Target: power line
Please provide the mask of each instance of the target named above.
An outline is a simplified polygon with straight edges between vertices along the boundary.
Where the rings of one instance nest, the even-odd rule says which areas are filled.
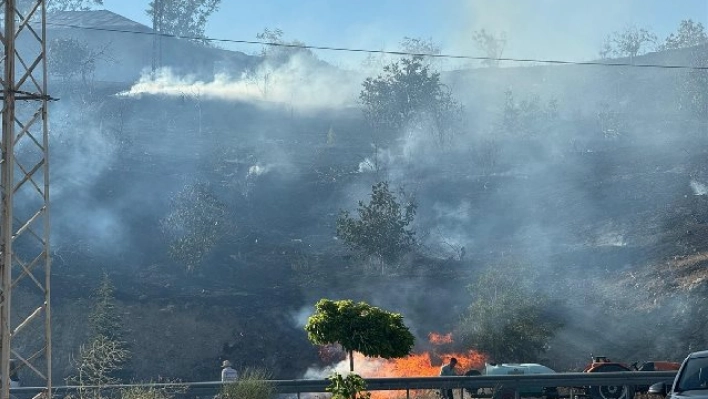
[[[186,36],[157,32],[153,32],[108,28],[92,27],[69,24],[46,22],[47,25],[76,29],[120,33],[147,35],[207,42],[214,42],[255,45],[301,49],[357,53],[390,55],[401,56],[408,56],[429,58],[484,61],[500,61],[526,63],[538,63],[562,65],[569,65],[619,67],[696,70],[708,70],[708,66],[696,66],[673,64],[653,64],[649,63],[639,64],[624,62],[578,61],[547,59],[472,56],[468,55],[423,53],[400,51],[379,50],[343,47],[310,45],[305,44],[272,42],[256,40],[245,40],[201,37],[195,36]]]

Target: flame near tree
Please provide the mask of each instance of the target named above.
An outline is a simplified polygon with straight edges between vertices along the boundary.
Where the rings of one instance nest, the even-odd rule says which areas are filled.
[[[316,305],[316,313],[309,317],[305,329],[308,334],[308,339],[315,344],[324,345],[337,343],[348,352],[350,363],[350,371],[354,371],[354,351],[369,357],[380,357],[386,359],[400,358],[408,355],[413,347],[415,339],[403,321],[402,315],[395,313],[391,313],[363,302],[355,303],[350,300],[333,301],[328,299],[321,299]]]

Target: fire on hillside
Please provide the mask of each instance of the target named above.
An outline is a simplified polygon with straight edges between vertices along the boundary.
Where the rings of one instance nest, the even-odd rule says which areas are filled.
[[[388,377],[423,377],[439,375],[440,367],[452,357],[458,359],[458,373],[462,374],[469,369],[480,369],[484,364],[487,357],[483,354],[472,350],[464,351],[452,349],[453,343],[452,333],[440,334],[431,332],[428,337],[432,350],[415,352],[403,358],[394,359],[369,358],[354,352],[354,364],[355,372],[365,378]],[[348,360],[344,357],[347,355],[339,351],[339,356],[333,353],[337,351],[331,347],[323,347],[320,351],[320,355],[324,361],[341,361],[333,368],[339,372],[346,372],[348,368]]]

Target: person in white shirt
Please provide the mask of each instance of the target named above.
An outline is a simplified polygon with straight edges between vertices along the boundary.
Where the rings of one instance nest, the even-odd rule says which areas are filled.
[[[228,360],[224,360],[222,364],[221,379],[222,382],[232,382],[238,380],[238,374],[235,369],[231,367],[231,362]]]

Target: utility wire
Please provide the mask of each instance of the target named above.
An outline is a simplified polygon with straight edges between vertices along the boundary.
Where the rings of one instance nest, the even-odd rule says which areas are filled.
[[[501,61],[525,63],[538,63],[564,65],[575,65],[644,68],[669,69],[698,70],[708,70],[708,66],[696,66],[673,64],[637,64],[625,62],[579,61],[575,61],[548,59],[519,58],[505,57],[491,57],[449,54],[420,53],[416,52],[378,50],[329,46],[324,46],[290,43],[273,42],[254,40],[243,40],[179,35],[156,32],[139,31],[109,28],[92,27],[69,24],[46,22],[47,25],[76,29],[120,33],[139,34],[197,41],[257,45],[301,49],[343,52],[421,57],[428,58],[487,61]]]

